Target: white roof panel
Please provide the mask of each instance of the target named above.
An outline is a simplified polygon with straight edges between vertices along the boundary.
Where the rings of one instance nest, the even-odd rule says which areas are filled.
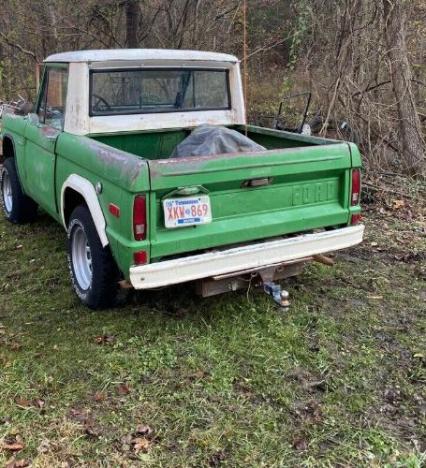
[[[159,60],[209,61],[230,62],[236,63],[239,60],[234,56],[222,53],[189,50],[157,49],[106,49],[104,50],[85,50],[60,53],[51,55],[44,60],[44,62],[59,62],[63,63],[86,62],[124,61]]]

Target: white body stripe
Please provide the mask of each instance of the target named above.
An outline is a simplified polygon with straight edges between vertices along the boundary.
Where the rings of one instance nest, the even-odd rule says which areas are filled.
[[[95,226],[103,247],[105,247],[109,242],[106,233],[106,223],[94,186],[86,179],[76,174],[71,174],[64,183],[61,190],[61,213],[63,225],[67,230],[64,213],[65,192],[67,188],[71,188],[80,194],[85,200],[92,217]]]

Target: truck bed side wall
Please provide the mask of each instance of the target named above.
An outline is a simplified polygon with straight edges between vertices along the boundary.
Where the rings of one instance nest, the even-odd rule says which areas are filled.
[[[76,174],[89,180],[95,187],[98,182],[102,185],[102,189],[98,196],[101,208],[106,221],[106,231],[112,253],[124,275],[128,275],[128,268],[133,262],[133,251],[145,249],[149,253],[148,245],[149,241],[136,242],[133,239],[132,212],[134,193],[146,193],[149,199],[149,178],[147,162],[133,155],[117,150],[84,137],[64,133],[58,138],[57,151],[58,156],[56,177],[58,201],[61,197],[61,190],[64,183],[71,174]],[[118,217],[112,215],[108,208],[110,203],[119,207],[120,212]]]

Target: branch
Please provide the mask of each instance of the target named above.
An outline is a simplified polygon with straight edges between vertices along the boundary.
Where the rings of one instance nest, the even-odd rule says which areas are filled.
[[[216,21],[229,14],[236,10],[238,7],[239,9],[239,2],[238,4],[223,12],[216,15],[215,19]]]
[[[353,94],[352,97],[352,98],[364,93],[369,92],[382,86],[391,83],[391,80],[387,80],[379,83],[373,86],[370,86],[363,90],[364,91],[359,91]]]
[[[285,38],[276,42],[271,45],[267,45],[260,47],[254,51],[252,53],[248,54],[247,59],[251,58],[252,56],[257,54],[257,53],[266,51],[274,48],[282,44],[287,40],[288,40],[288,37]]]
[[[95,41],[99,41],[105,48],[109,48],[112,47],[108,43],[104,41],[100,34],[96,34],[92,33],[89,29],[82,28],[76,25],[71,24],[69,21],[66,21],[66,25],[67,24],[69,29],[74,31],[78,33],[84,34],[91,38]],[[114,42],[121,48],[122,46],[123,45],[118,42],[113,34],[110,34],[109,37]]]
[[[327,115],[323,125],[319,133],[323,136],[326,132],[331,113],[334,107],[339,88],[341,81],[341,77],[339,76],[335,83],[334,92],[332,98],[332,99],[328,108]]]
[[[426,83],[416,79],[414,79],[410,80],[414,83],[424,87],[426,87]]]
[[[150,24],[147,28],[145,32],[141,38],[139,38],[139,42],[141,43],[150,35],[153,28],[156,22],[158,16],[161,12],[161,8],[158,8],[155,13],[151,18],[150,20]]]
[[[0,38],[2,38],[5,43],[11,47],[18,49],[21,52],[28,56],[29,56],[37,62],[38,61],[36,56],[34,52],[31,51],[26,49],[19,44],[12,42],[4,33],[0,31]]]
[[[363,94],[367,92],[369,92],[380,87],[391,83],[391,80],[387,80],[379,83],[373,86],[370,86],[363,90],[364,91],[359,91],[353,94],[352,97],[355,97],[361,94]],[[421,81],[415,79],[411,79],[412,82],[422,86],[426,87],[426,83],[424,83]]]

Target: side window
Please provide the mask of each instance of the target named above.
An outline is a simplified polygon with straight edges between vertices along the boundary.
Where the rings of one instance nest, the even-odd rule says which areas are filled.
[[[66,98],[67,89],[68,71],[66,68],[48,68],[44,78],[42,92],[37,113],[39,117],[40,122],[62,131],[64,121]]]

